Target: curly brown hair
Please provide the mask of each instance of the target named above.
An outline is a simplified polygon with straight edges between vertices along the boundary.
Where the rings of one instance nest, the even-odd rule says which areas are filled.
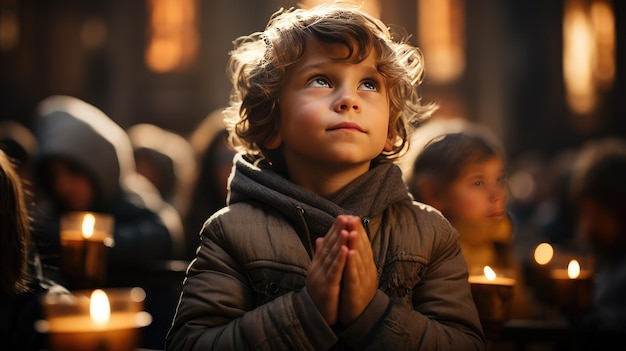
[[[30,241],[30,227],[21,180],[8,156],[0,148],[0,202],[2,206],[0,213],[0,262],[0,290],[12,294],[17,294],[28,290],[28,249]]]
[[[233,86],[229,107],[225,110],[226,122],[230,135],[229,139],[235,149],[248,155],[271,160],[270,152],[262,146],[275,135],[280,117],[278,99],[287,69],[302,57],[307,40],[317,40],[323,43],[341,44],[347,46],[348,54],[343,60],[353,63],[361,62],[371,53],[376,54],[378,70],[386,80],[390,108],[389,137],[393,147],[391,151],[384,151],[377,157],[377,161],[394,160],[407,152],[411,130],[428,117],[437,109],[433,103],[422,107],[417,89],[422,80],[424,63],[421,51],[404,40],[394,42],[390,30],[379,20],[353,7],[325,4],[309,9],[281,9],[273,14],[264,31],[241,37],[234,42],[235,48],[231,53],[228,69]]]

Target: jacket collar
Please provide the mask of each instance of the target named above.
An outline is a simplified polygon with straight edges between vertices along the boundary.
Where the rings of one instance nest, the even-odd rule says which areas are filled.
[[[261,203],[266,207],[272,208],[284,215],[300,230],[309,230],[313,238],[325,235],[337,216],[341,214],[349,214],[356,215],[362,218],[370,218],[380,215],[389,205],[401,201],[412,201],[401,175],[400,168],[393,163],[382,163],[374,167],[341,190],[330,199],[325,198],[310,192],[288,180],[272,170],[271,166],[261,163],[256,164],[241,154],[237,154],[234,159],[235,164],[229,190],[229,204],[251,201]],[[306,223],[302,224],[303,213]]]

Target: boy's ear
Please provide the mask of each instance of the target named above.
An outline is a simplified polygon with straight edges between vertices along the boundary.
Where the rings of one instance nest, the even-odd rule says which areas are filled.
[[[282,139],[280,135],[277,132],[276,134],[267,140],[265,142],[263,146],[269,150],[273,150],[278,148],[282,143]]]

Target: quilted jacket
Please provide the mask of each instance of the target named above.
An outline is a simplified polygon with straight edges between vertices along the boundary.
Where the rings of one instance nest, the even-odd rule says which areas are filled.
[[[209,218],[202,229],[202,241],[195,259],[189,266],[176,314],[166,341],[166,350],[475,350],[484,349],[484,337],[469,287],[466,263],[460,249],[458,234],[441,214],[429,206],[413,201],[403,182],[400,169],[392,163],[379,164],[344,188],[332,198],[323,198],[292,183],[266,166],[255,164],[241,155],[237,155],[230,185],[229,205]],[[315,307],[305,287],[307,268],[312,259],[315,237],[324,236],[338,214],[351,214],[361,217],[370,239],[378,272],[379,288],[373,300],[357,320],[347,326],[329,326]]]

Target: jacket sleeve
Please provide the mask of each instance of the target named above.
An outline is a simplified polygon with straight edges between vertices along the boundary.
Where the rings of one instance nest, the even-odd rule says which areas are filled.
[[[484,335],[472,296],[468,280],[467,266],[461,251],[457,232],[442,218],[435,216],[422,221],[418,228],[423,235],[433,234],[432,251],[422,253],[422,258],[427,258],[421,279],[413,288],[411,305],[399,299],[391,299],[380,290],[365,311],[358,319],[339,334],[353,349],[369,350],[485,350]]]
[[[203,228],[201,245],[196,257],[189,266],[173,323],[166,338],[166,350],[173,350],[323,350],[328,349],[337,342],[337,337],[314,306],[306,290],[289,292],[259,306],[255,305],[255,294],[239,262],[233,253],[239,251],[232,247],[233,242],[226,239],[219,219],[210,219]],[[237,233],[229,231],[228,236],[231,237]]]

